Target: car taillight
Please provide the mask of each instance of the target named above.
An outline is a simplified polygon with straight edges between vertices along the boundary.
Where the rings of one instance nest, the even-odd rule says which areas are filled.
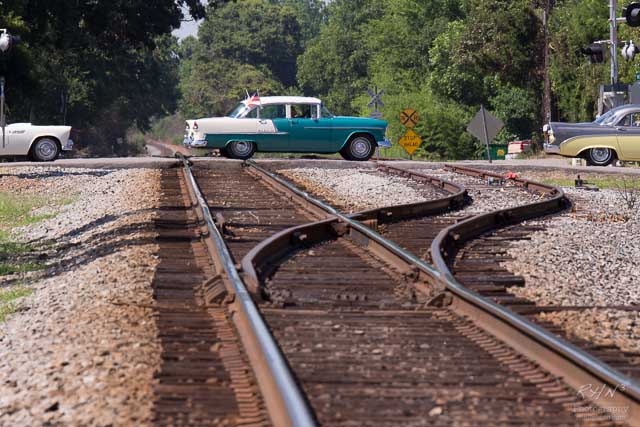
[[[194,122],[193,128],[194,130],[198,130],[198,126],[197,122]]]

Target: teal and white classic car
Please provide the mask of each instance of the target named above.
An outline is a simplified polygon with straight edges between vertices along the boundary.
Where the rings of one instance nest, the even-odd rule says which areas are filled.
[[[187,121],[184,146],[219,150],[222,155],[237,159],[248,159],[256,152],[336,153],[340,153],[346,160],[366,161],[373,155],[377,146],[390,147],[392,143],[385,137],[387,125],[386,121],[368,118],[335,116],[328,111],[318,98],[286,96],[262,97],[253,96],[243,101],[225,117],[207,118]]]

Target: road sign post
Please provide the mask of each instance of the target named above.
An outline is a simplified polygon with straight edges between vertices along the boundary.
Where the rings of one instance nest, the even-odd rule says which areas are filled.
[[[2,128],[2,148],[5,149],[5,129],[6,125],[5,114],[5,94],[4,90],[5,84],[5,78],[0,76],[0,125]]]
[[[467,131],[484,143],[486,148],[488,161],[492,162],[489,145],[491,140],[495,137],[504,126],[503,122],[488,112],[486,110],[482,104],[479,111],[469,124],[467,128]]]
[[[481,112],[483,124],[483,134],[484,136],[486,149],[489,163],[492,163],[491,155],[490,154],[489,139],[488,135],[485,110],[483,104],[481,104]]]
[[[371,99],[369,103],[368,102],[368,107],[374,109],[374,111],[370,113],[370,117],[378,120],[382,119],[383,115],[378,109],[379,106],[384,108],[384,104],[381,99],[381,98],[384,93],[384,89],[379,91],[376,85],[373,90],[367,88],[367,92]],[[376,157],[379,162],[380,159],[380,147],[376,147]]]

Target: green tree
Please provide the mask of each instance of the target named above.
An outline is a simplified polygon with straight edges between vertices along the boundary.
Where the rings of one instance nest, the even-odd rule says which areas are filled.
[[[607,82],[608,78],[608,64],[589,64],[586,56],[579,53],[579,49],[587,47],[593,41],[605,39],[608,33],[608,8],[606,3],[598,0],[566,0],[556,6],[551,18],[551,74],[554,96],[560,115],[560,119],[572,121],[588,121],[593,119],[597,101],[599,84]]]
[[[373,19],[382,16],[383,2],[376,0],[336,0],[327,7],[328,20],[321,28],[318,37],[308,43],[306,50],[298,60],[298,84],[305,94],[321,96],[329,107],[340,114],[349,114],[354,112],[357,108],[352,101],[365,90],[370,81],[368,71],[371,54],[366,41],[367,30],[366,25]]]
[[[276,95],[282,93],[282,85],[275,79],[249,64],[245,64],[229,59],[219,59],[215,61],[193,60],[183,62],[180,83],[181,98],[180,103],[180,110],[186,117],[208,117],[225,115],[240,99],[246,98],[245,91],[259,89],[261,95]]]
[[[198,37],[202,46],[200,60],[211,62],[223,59],[235,61],[236,63],[250,65],[260,70],[266,75],[272,75],[285,86],[295,85],[296,67],[296,60],[303,48],[303,41],[300,24],[295,9],[289,5],[265,0],[242,0],[211,10],[199,30]]]
[[[7,77],[7,97],[12,121],[29,121],[49,124],[68,123],[79,131],[80,142],[98,152],[114,150],[124,153],[127,148],[115,142],[123,140],[127,128],[134,124],[146,128],[150,116],[163,113],[175,107],[177,79],[177,58],[173,53],[177,47],[169,33],[179,25],[182,18],[181,6],[187,6],[195,18],[202,17],[204,10],[198,0],[161,0],[150,2],[139,0],[79,0],[72,2],[61,0],[17,0],[3,3],[3,13],[0,19],[0,27],[7,27],[23,38],[24,43],[3,60],[0,71]]]

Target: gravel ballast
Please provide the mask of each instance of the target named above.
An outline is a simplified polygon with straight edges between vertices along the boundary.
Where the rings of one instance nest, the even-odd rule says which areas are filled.
[[[333,205],[349,212],[375,208],[390,205],[396,205],[414,203],[440,198],[445,194],[431,185],[419,183],[408,178],[385,174],[373,170],[355,169],[295,168],[297,169],[285,169],[276,171],[306,189],[326,200]]]
[[[532,233],[530,241],[512,242],[508,252],[512,259],[502,264],[508,269],[525,278],[525,286],[509,288],[510,292],[533,301],[539,305],[594,306],[598,307],[640,305],[640,271],[637,267],[637,260],[640,254],[640,215],[636,209],[629,209],[619,190],[604,189],[596,192],[570,188],[563,189],[574,205],[573,211],[526,223],[534,225],[542,225],[544,230]],[[600,345],[615,345],[626,351],[640,351],[640,320],[637,312],[596,308],[581,312],[571,311],[544,314],[540,317],[562,327],[568,334]]]
[[[46,271],[27,278],[34,294],[20,301],[21,309],[0,326],[0,425],[148,425],[151,417],[153,375],[160,363],[151,284],[157,260],[156,234],[153,227],[160,191],[160,171],[146,169],[100,170],[44,168],[5,168],[0,171],[1,189],[20,195],[34,194],[53,200],[66,200],[62,206],[48,205],[44,210],[54,217],[12,231],[14,238],[48,248],[43,252]]]
[[[513,293],[533,300],[540,305],[564,305],[569,306],[640,305],[640,271],[637,267],[637,260],[640,253],[640,241],[632,236],[640,236],[640,216],[638,212],[626,209],[621,204],[614,190],[605,190],[594,192],[565,188],[577,211],[530,222],[527,224],[542,225],[546,228],[531,235],[531,241],[514,242],[508,252],[514,260],[504,263],[509,270],[524,277],[527,284],[524,288],[510,288]]]
[[[556,325],[561,327],[570,334],[602,346],[616,346],[624,351],[640,353],[640,341],[637,330],[640,329],[640,313],[630,311],[616,310],[590,309],[580,312],[572,311],[545,313],[539,315],[540,319],[549,321]]]
[[[472,203],[459,212],[463,213],[467,215],[485,213],[490,211],[515,207],[535,202],[546,197],[544,194],[530,192],[516,185],[513,181],[506,180],[503,186],[496,182],[488,185],[487,181],[478,178],[441,169],[416,169],[415,171],[423,174],[432,176],[464,186],[467,190],[468,194],[472,199]]]

